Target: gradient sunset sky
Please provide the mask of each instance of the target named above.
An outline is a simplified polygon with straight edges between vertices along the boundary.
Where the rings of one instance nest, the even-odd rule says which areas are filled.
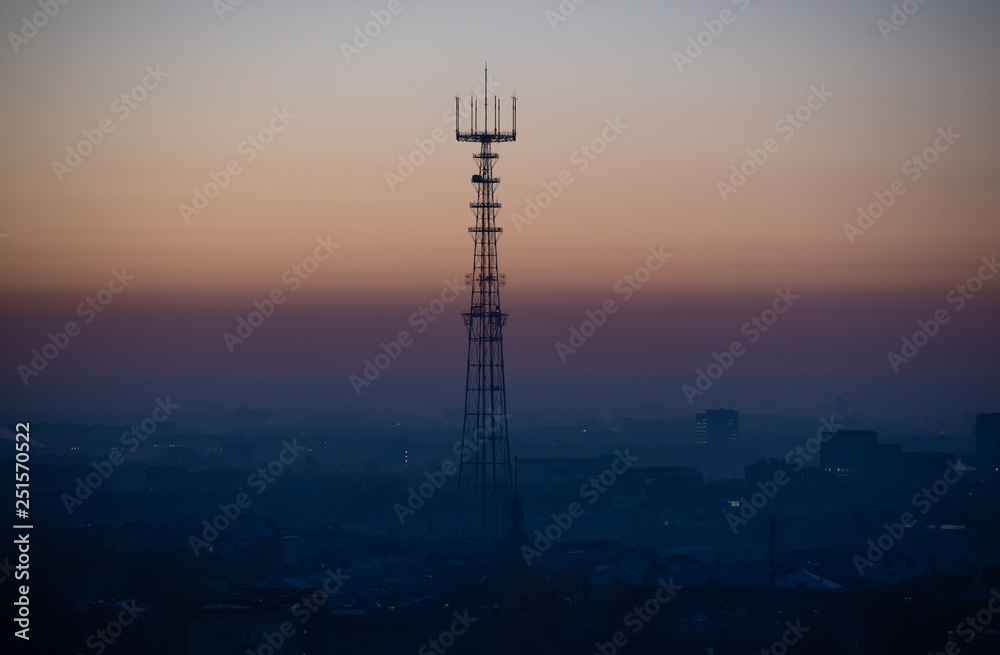
[[[586,2],[558,23],[559,2],[407,2],[363,49],[345,57],[345,48],[390,2],[246,1],[221,15],[211,0],[74,2],[62,7],[29,39],[6,38],[0,62],[3,77],[0,292],[3,303],[0,390],[8,406],[65,415],[132,416],[166,393],[193,409],[268,407],[286,411],[428,416],[461,408],[464,379],[466,291],[359,397],[348,380],[401,331],[417,332],[407,318],[471,269],[472,146],[454,141],[454,96],[468,100],[489,61],[491,92],[502,98],[507,129],[511,94],[518,95],[518,142],[499,146],[500,266],[509,278],[504,292],[508,395],[512,413],[681,415],[714,407],[818,416],[839,395],[864,415],[937,416],[999,410],[998,341],[1000,279],[989,281],[959,311],[946,294],[979,272],[998,247],[1000,5],[986,0],[928,1],[891,32],[892,1]],[[680,391],[732,341],[786,287],[803,297],[691,406]],[[76,307],[124,267],[136,279],[26,386],[17,370],[78,312]],[[289,297],[248,341],[229,353],[221,337],[276,287]],[[619,300],[620,310],[564,364],[554,347],[608,297]],[[942,307],[951,320],[897,373],[885,356]],[[185,222],[179,208],[233,159],[241,170],[206,208]],[[613,289],[660,245],[673,256],[627,302]],[[281,280],[324,236],[341,245],[296,291]],[[104,119],[115,127],[61,182],[52,166]],[[899,179],[907,190],[852,243],[843,229]],[[778,146],[740,189],[723,199],[718,185],[770,138]],[[529,226],[513,221],[564,170],[575,180]],[[295,116],[250,162],[240,144],[269,124],[276,110]],[[575,152],[599,138],[609,121],[628,126],[583,171]],[[0,8],[2,30],[19,34],[38,3],[17,0]],[[141,82],[150,67],[166,74],[126,116],[115,100]],[[386,183],[405,157],[441,132],[445,136],[403,182]],[[914,181],[906,161],[932,147],[949,128],[956,137]],[[817,89],[829,95],[792,133],[780,123]],[[678,57],[707,25],[722,31],[678,70]]]

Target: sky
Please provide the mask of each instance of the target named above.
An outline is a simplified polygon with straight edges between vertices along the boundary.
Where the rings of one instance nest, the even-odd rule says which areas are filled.
[[[461,317],[468,291],[427,324],[409,318],[471,269],[472,146],[454,141],[454,98],[482,91],[484,62],[489,64],[489,89],[503,101],[502,128],[510,129],[510,95],[518,96],[517,142],[498,145],[505,307],[508,396],[511,413],[681,415],[723,405],[752,413],[816,414],[838,396],[869,415],[967,415],[1000,407],[996,341],[1000,282],[984,279],[997,248],[997,121],[1000,5],[980,0],[917,3],[730,0],[702,2],[268,2],[264,0],[70,3],[41,18],[38,2],[15,0],[0,7],[3,180],[0,187],[1,392],[9,408],[61,415],[133,415],[167,392],[200,409],[254,407],[373,416],[432,415],[461,408],[466,342]],[[414,341],[360,393],[351,378],[404,330]],[[285,298],[243,344],[223,337],[276,289]],[[778,289],[800,296],[755,342],[741,327],[773,305]],[[736,340],[746,351],[694,398],[683,391]],[[617,310],[572,354],[557,346],[609,299]],[[888,357],[940,310],[946,319],[905,364]],[[68,321],[81,329],[44,367],[21,370]],[[78,308],[108,284],[115,271],[135,277],[98,312]],[[627,296],[618,284],[649,262],[651,249],[671,255]],[[323,244],[331,244],[308,277],[294,271]]]

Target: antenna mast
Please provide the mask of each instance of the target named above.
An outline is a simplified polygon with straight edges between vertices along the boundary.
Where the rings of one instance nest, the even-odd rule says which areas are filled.
[[[500,103],[496,100],[493,131],[488,128],[488,64],[484,69],[484,123],[481,131],[478,124],[475,98],[470,99],[472,130],[463,132],[456,114],[456,141],[479,143],[479,153],[473,155],[479,172],[471,177],[476,193],[476,201],[469,203],[475,217],[475,225],[467,229],[474,242],[473,272],[466,275],[466,284],[472,288],[470,308],[463,316],[468,332],[468,354],[462,444],[464,454],[459,469],[459,500],[462,510],[478,513],[482,538],[495,538],[520,534],[523,515],[514,487],[508,436],[502,330],[509,316],[500,309],[500,290],[506,283],[505,276],[499,273],[496,245],[503,229],[496,226],[496,217],[501,206],[495,199],[495,190],[500,181],[492,172],[499,155],[492,151],[494,144],[516,141],[516,130],[503,131],[499,125]]]

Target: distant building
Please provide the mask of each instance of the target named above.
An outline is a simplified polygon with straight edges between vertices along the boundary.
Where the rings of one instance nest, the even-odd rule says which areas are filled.
[[[864,478],[872,476],[877,469],[879,461],[878,442],[878,434],[871,430],[840,430],[834,433],[824,432],[821,450],[821,465],[824,471],[835,474]]]
[[[995,468],[1000,466],[1000,413],[981,413],[976,415],[976,422],[974,430],[976,443],[976,451],[982,466]]]
[[[789,474],[789,465],[782,459],[769,458],[771,459],[761,459],[754,463],[745,465],[744,470],[744,485],[745,489],[754,492],[758,490],[757,484],[764,485],[775,480],[780,475],[779,471],[783,472],[786,478],[792,478]]]
[[[878,444],[878,434],[871,430],[841,430],[835,433],[824,432],[820,455],[822,471],[838,476],[850,477],[864,484],[895,484],[903,481],[929,484],[940,477],[955,458],[954,452],[902,452],[902,445]]]
[[[906,480],[917,481],[923,485],[929,485],[943,477],[945,471],[951,468],[951,464],[956,462],[955,453],[931,452],[909,452],[902,454],[901,460],[902,466],[902,474]]]
[[[876,467],[875,471],[880,478],[886,482],[897,482],[904,479],[904,459],[907,454],[902,453],[902,445],[893,445],[879,444],[876,450]]]
[[[696,445],[717,448],[736,448],[738,432],[738,410],[716,409],[696,414]]]

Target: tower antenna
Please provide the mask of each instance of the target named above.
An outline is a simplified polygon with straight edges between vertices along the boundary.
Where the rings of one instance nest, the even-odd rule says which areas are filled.
[[[499,273],[496,245],[503,229],[496,226],[496,218],[501,205],[495,198],[495,190],[500,181],[493,173],[499,155],[494,152],[494,144],[516,141],[516,132],[499,129],[500,102],[496,99],[493,131],[488,128],[488,64],[484,69],[484,129],[479,130],[475,98],[471,98],[472,130],[463,132],[456,122],[456,141],[479,143],[479,152],[473,155],[478,171],[472,178],[477,200],[469,203],[475,217],[475,225],[467,229],[474,242],[473,271],[466,275],[466,283],[472,290],[469,312],[462,314],[468,333],[468,352],[462,441],[463,455],[459,470],[459,499],[461,509],[478,514],[482,538],[496,538],[520,533],[523,516],[512,473],[508,433],[502,331],[508,315],[501,310],[500,290],[506,283],[505,276]]]

